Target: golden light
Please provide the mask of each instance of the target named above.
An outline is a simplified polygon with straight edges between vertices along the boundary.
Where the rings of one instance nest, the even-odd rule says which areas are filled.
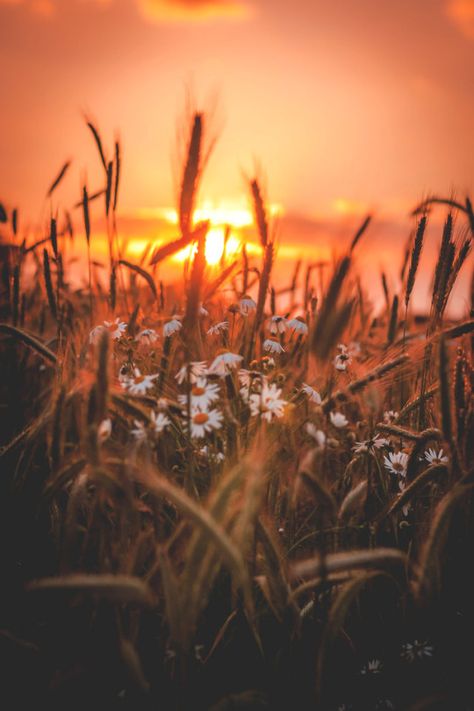
[[[219,263],[224,252],[225,236],[225,231],[221,228],[211,228],[207,234],[205,248],[205,256],[206,260],[209,265],[215,265]]]
[[[239,251],[241,247],[241,242],[239,238],[231,233],[225,244],[225,226],[219,226],[213,227],[208,231],[206,238],[205,253],[206,262],[211,266],[215,266],[219,264],[224,254],[224,245],[225,247],[225,258],[229,259]],[[176,254],[173,258],[176,261],[183,262],[191,256],[193,249],[196,250],[196,245],[190,245]]]
[[[242,241],[239,235],[240,230],[251,226],[254,221],[252,212],[244,200],[240,201],[224,201],[217,204],[210,200],[203,201],[193,212],[194,224],[208,220],[211,226],[206,236],[205,257],[208,265],[215,266],[219,264],[224,256],[226,260],[231,258],[238,253],[242,246]],[[176,209],[167,207],[143,208],[138,211],[138,216],[143,219],[160,219],[172,225],[178,225],[178,215]],[[147,241],[142,239],[133,239],[127,246],[127,251],[136,257],[145,249]],[[181,263],[189,259],[195,246],[190,245],[177,253],[172,257],[172,261]],[[278,204],[270,204],[268,208],[269,216],[282,215],[282,207]],[[259,245],[247,242],[246,246],[248,253],[260,254]],[[163,243],[163,239],[157,239],[154,243],[154,247],[158,247]],[[231,230],[226,243],[225,236],[227,228]]]

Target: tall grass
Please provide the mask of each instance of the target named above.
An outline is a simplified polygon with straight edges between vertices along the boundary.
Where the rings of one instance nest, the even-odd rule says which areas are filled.
[[[416,209],[422,215],[406,256],[398,293],[392,293],[382,273],[383,311],[371,310],[353,255],[371,220],[367,216],[352,240],[349,252],[330,263],[297,264],[286,285],[276,283],[273,266],[278,257],[274,228],[259,181],[249,181],[260,255],[253,255],[243,243],[240,253],[222,261],[218,275],[209,269],[204,256],[209,224],[194,221],[202,169],[205,114],[196,112],[190,122],[178,196],[179,235],[133,262],[121,256],[117,208],[122,161],[118,140],[110,160],[96,126],[87,121],[104,173],[104,187],[92,194],[85,185],[79,202],[89,269],[86,289],[72,289],[66,239],[79,239],[68,209],[51,218],[48,236],[29,234],[21,243],[16,216],[1,204],[0,221],[10,243],[2,246],[1,341],[1,460],[0,497],[1,547],[0,643],[7,653],[0,699],[6,709],[35,705],[124,709],[296,709],[466,708],[473,696],[470,661],[474,618],[472,576],[474,415],[472,396],[472,311],[455,323],[446,316],[448,300],[471,247],[472,204],[434,198],[449,207],[434,276],[430,313],[420,322],[409,307],[420,268],[428,212],[434,199]],[[106,290],[93,267],[91,203],[103,195],[103,219],[109,227],[110,260]],[[180,283],[168,284],[157,266],[188,244],[192,248]],[[69,175],[69,160],[48,188],[48,199]],[[467,223],[457,227],[454,211]]]

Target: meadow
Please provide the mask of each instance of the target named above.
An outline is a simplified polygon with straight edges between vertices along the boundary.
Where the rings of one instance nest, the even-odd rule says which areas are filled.
[[[75,212],[53,212],[44,233],[22,238],[17,211],[0,204],[2,266],[0,292],[1,393],[0,564],[0,642],[2,658],[1,708],[225,710],[235,709],[414,710],[473,708],[474,411],[473,407],[474,287],[463,318],[454,321],[447,316],[451,292],[461,269],[469,269],[474,217],[470,199],[431,197],[415,208],[416,227],[407,240],[396,290],[380,275],[385,306],[373,308],[353,260],[371,220],[369,215],[327,268],[299,262],[286,283],[275,283],[271,272],[278,255],[266,197],[257,177],[247,184],[261,253],[223,253],[219,269],[210,270],[205,257],[208,222],[195,222],[194,215],[206,159],[206,115],[195,112],[188,126],[179,187],[177,239],[155,248],[151,243],[135,261],[124,259],[117,214],[122,166],[120,143],[109,153],[94,123],[87,123],[103,170],[103,186],[95,193],[85,184]],[[430,301],[424,314],[412,312],[411,299],[419,270],[427,223],[434,208],[446,211]],[[90,253],[95,239],[90,208],[101,204],[109,242],[105,287]],[[88,258],[83,287],[72,286],[69,249],[79,227]],[[166,281],[167,259],[189,247],[180,281]],[[47,191],[51,202],[69,170],[67,162]]]

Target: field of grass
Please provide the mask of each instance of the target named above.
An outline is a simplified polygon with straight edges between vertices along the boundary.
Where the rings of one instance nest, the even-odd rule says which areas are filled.
[[[194,224],[193,215],[205,161],[204,116],[195,113],[190,125],[179,193],[179,234],[173,243],[146,251],[136,264],[123,259],[116,217],[121,169],[120,146],[116,143],[111,160],[94,125],[88,124],[104,169],[104,188],[94,195],[85,186],[78,207],[89,257],[87,288],[71,288],[68,243],[77,238],[68,212],[52,217],[47,234],[21,241],[17,214],[1,205],[0,382],[0,571],[0,645],[2,660],[1,708],[173,710],[342,709],[473,709],[474,557],[474,428],[472,352],[474,344],[474,301],[458,323],[445,317],[450,295],[461,268],[466,269],[474,228],[472,203],[434,198],[420,205],[396,293],[382,280],[387,306],[374,312],[352,261],[371,218],[364,220],[349,249],[326,268],[323,281],[317,267],[299,264],[285,285],[275,283],[271,275],[277,249],[259,180],[248,181],[262,257],[240,252],[210,272],[204,254],[208,223]],[[431,208],[441,202],[447,211],[426,315],[413,315],[410,305]],[[90,251],[94,238],[89,206],[102,201],[109,240],[108,289],[97,277]],[[166,283],[166,259],[190,243],[195,245],[179,283]],[[47,193],[50,199],[67,172],[67,163]]]

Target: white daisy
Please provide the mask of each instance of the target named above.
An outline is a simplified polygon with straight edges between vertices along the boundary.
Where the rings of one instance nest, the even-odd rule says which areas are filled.
[[[189,378],[191,383],[195,383],[201,377],[205,376],[207,368],[207,361],[200,361],[198,362],[191,362],[182,366],[175,376],[178,383],[181,384],[187,380],[188,376],[188,368],[189,370]]]
[[[384,467],[394,474],[400,477],[406,477],[406,472],[408,460],[408,455],[402,451],[397,453],[389,453],[388,456],[384,456]]]
[[[113,321],[104,320],[103,324],[99,325],[92,329],[89,335],[89,342],[94,344],[98,342],[103,332],[108,332],[110,336],[113,340],[119,340],[127,328],[127,323],[120,321],[119,316]]]
[[[131,434],[136,440],[140,442],[145,440],[147,436],[146,426],[140,421],[135,419],[134,422],[135,428],[131,429]]]
[[[112,422],[110,418],[102,420],[98,427],[98,438],[100,442],[102,442],[109,438],[112,430]]]
[[[349,364],[351,364],[352,360],[351,356],[346,352],[342,352],[335,356],[334,362],[335,368],[340,371],[346,371]]]
[[[271,334],[275,335],[284,333],[287,329],[287,320],[284,316],[273,315],[270,319],[268,327]]]
[[[308,332],[308,327],[306,323],[302,317],[298,316],[287,322],[287,328],[293,330],[296,334],[306,335]]]
[[[402,645],[401,658],[409,663],[412,663],[417,660],[422,660],[427,657],[432,658],[435,648],[426,641],[413,640],[411,643],[406,643]]]
[[[191,414],[191,436],[194,438],[204,438],[208,432],[221,428],[223,417],[222,413],[214,409],[205,412],[197,411]]]
[[[384,446],[388,446],[389,443],[387,439],[383,438],[378,434],[374,437],[365,441],[356,442],[355,446],[351,449],[357,454],[368,452],[374,452],[374,450],[378,449]]]
[[[216,356],[216,357],[208,369],[208,374],[215,374],[220,376],[224,376],[231,370],[237,368],[243,359],[243,356],[229,352],[223,352]]]
[[[167,426],[168,427],[171,423],[170,419],[166,415],[161,412],[155,413],[152,411],[150,414],[151,423],[153,429],[156,434],[161,434]]]
[[[218,451],[214,452],[206,445],[198,450],[199,454],[204,457],[208,459],[218,461],[216,462],[221,462],[225,460],[225,456],[223,452]]]
[[[134,368],[134,373],[133,377],[129,377],[122,383],[122,387],[128,390],[131,394],[138,395],[146,394],[146,392],[154,386],[154,380],[159,377],[159,374],[147,375],[142,375],[141,371],[137,368]]]
[[[406,480],[403,475],[399,477],[398,484],[399,490],[402,494],[406,488],[407,484],[406,485]],[[411,502],[407,502],[403,507],[402,505],[402,511],[404,516],[407,517],[409,512],[411,508]]]
[[[154,343],[158,340],[159,336],[155,330],[150,328],[146,328],[139,332],[135,338],[135,340],[142,345],[150,345]]]
[[[286,401],[280,398],[281,390],[274,384],[269,385],[265,382],[262,387],[261,392],[250,394],[248,402],[250,406],[251,415],[255,416],[259,415],[269,422],[274,418],[278,418],[283,417]]]
[[[361,675],[374,674],[378,674],[382,672],[383,665],[381,661],[377,659],[370,660],[361,668],[360,673]]]
[[[349,422],[345,416],[345,415],[339,412],[330,412],[330,420],[333,426],[337,428],[343,428],[349,424]]]
[[[240,301],[240,311],[242,315],[246,316],[252,311],[256,310],[256,302],[248,295],[244,295]]]
[[[212,403],[219,399],[219,387],[217,383],[208,384],[205,378],[200,378],[192,385],[190,396],[192,410],[193,409],[207,410]],[[188,394],[183,394],[178,396],[179,403],[186,405],[188,401]]]
[[[308,435],[312,437],[320,448],[324,447],[326,443],[326,434],[321,430],[316,428],[314,424],[310,422],[306,422],[305,429]]]
[[[320,394],[313,388],[309,384],[303,383],[301,390],[305,393],[310,401],[316,403],[314,404],[320,405],[322,401]]]
[[[392,410],[388,410],[383,413],[383,419],[384,423],[389,424],[391,424],[398,418],[399,414],[398,412]]]
[[[437,451],[431,448],[430,447],[424,454],[425,460],[431,465],[448,463],[448,457],[443,454],[443,449],[440,449],[438,453]]]
[[[182,327],[182,322],[175,317],[163,325],[163,333],[164,337],[170,337],[174,334],[178,332]]]
[[[207,334],[210,335],[215,335],[220,333],[226,330],[228,330],[229,325],[228,321],[223,321],[217,323],[213,325],[207,330]]]
[[[266,339],[263,344],[263,349],[268,352],[275,354],[279,354],[284,352],[284,348],[282,346],[279,342],[272,339]]]
[[[240,383],[244,388],[256,387],[265,377],[258,371],[254,370],[240,369],[238,375]]]

